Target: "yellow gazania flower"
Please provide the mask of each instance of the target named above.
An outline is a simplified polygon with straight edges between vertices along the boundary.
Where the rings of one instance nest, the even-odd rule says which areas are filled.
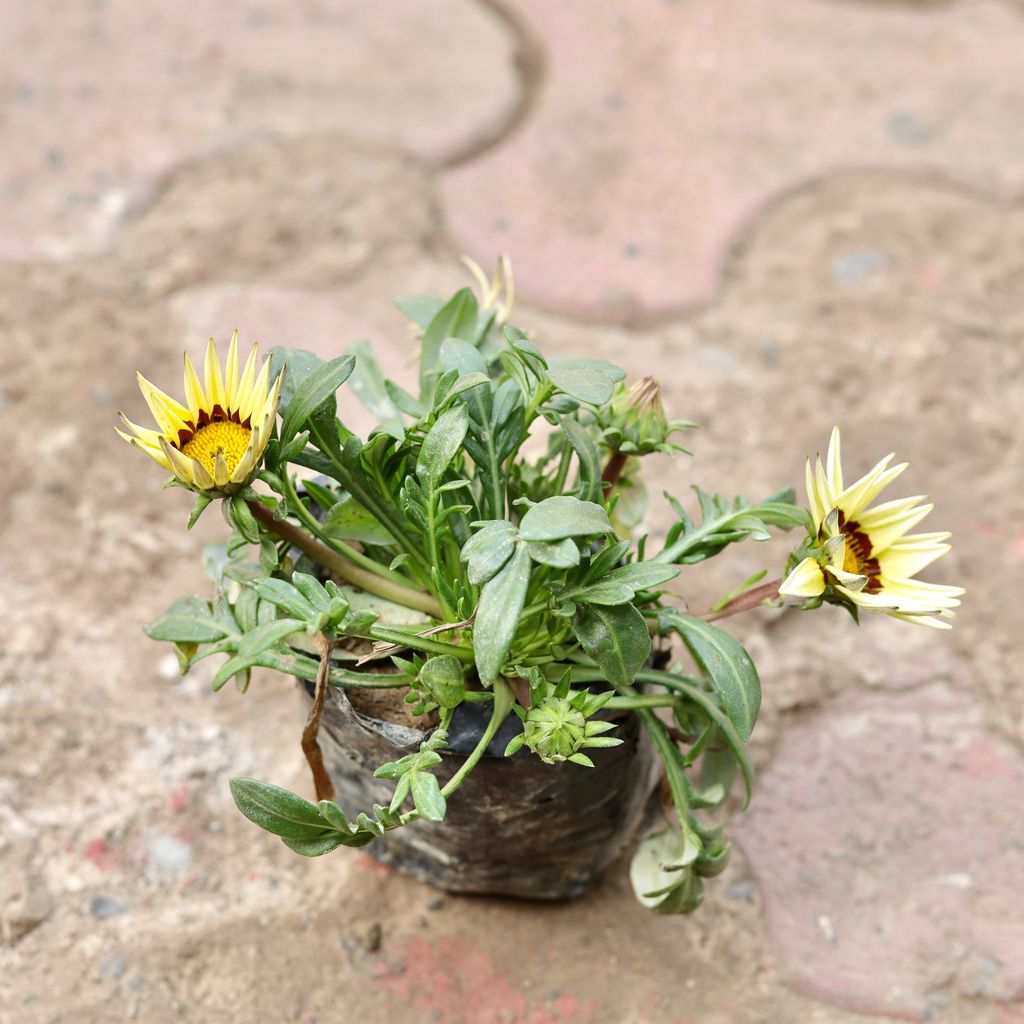
[[[837,426],[832,434],[824,467],[819,456],[813,469],[809,458],[806,467],[806,485],[810,509],[822,554],[819,559],[806,558],[796,566],[778,589],[781,595],[809,598],[820,597],[827,589],[862,608],[937,628],[948,628],[964,588],[927,583],[913,578],[919,571],[950,550],[948,533],[907,534],[934,508],[917,496],[869,506],[885,487],[906,470],[906,463],[890,467],[891,453],[860,479],[844,489],[840,455],[840,434]]]
[[[502,252],[493,279],[489,282],[481,267],[468,256],[464,255],[460,258],[472,275],[480,290],[482,308],[495,310],[495,321],[500,325],[507,323],[514,303],[515,289],[510,257]]]
[[[215,496],[229,496],[251,482],[258,469],[276,418],[282,380],[280,373],[272,386],[268,388],[270,361],[264,362],[257,376],[258,346],[254,345],[240,374],[236,331],[232,336],[223,374],[212,337],[207,345],[203,386],[187,353],[184,358],[184,385],[187,407],[172,399],[138,373],[139,386],[160,430],[152,430],[136,425],[120,414],[124,424],[133,434],[117,431],[122,438],[145,453],[189,488]]]

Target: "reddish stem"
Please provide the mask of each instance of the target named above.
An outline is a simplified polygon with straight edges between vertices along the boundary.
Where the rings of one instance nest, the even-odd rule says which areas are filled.
[[[602,475],[602,481],[608,485],[609,492],[615,486],[626,463],[628,456],[621,452],[614,452],[606,465]]]
[[[702,618],[706,621],[712,621],[755,608],[764,602],[778,596],[778,590],[783,580],[778,579],[740,594],[721,608],[698,613],[696,617]]]

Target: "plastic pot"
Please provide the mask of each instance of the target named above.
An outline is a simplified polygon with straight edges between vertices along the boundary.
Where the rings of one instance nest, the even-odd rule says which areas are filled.
[[[514,715],[506,721],[469,777],[449,800],[444,822],[419,821],[389,833],[365,849],[380,861],[446,891],[557,900],[580,896],[636,837],[659,776],[659,764],[635,715],[614,711],[606,717],[621,723],[613,734],[625,741],[620,746],[588,749],[594,769],[566,763],[549,766],[525,749],[508,758],[502,755],[509,740],[521,727]],[[418,749],[426,734],[417,729],[380,720],[355,710],[342,689],[332,687],[321,718],[319,741],[336,790],[336,801],[348,816],[390,802],[394,782],[372,778],[374,768]],[[442,785],[453,775],[479,740],[491,712],[488,704],[466,703],[456,710],[442,762],[435,770]],[[303,684],[308,696],[312,684]]]

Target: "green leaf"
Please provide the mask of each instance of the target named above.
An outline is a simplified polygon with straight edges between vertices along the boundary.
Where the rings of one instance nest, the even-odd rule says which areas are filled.
[[[700,904],[702,887],[692,868],[700,852],[700,848],[692,832],[684,835],[671,828],[647,837],[640,844],[630,864],[630,880],[637,900],[647,908],[662,913],[679,913],[693,911]]]
[[[354,356],[356,360],[349,384],[349,390],[353,392],[362,404],[380,421],[399,418],[399,409],[392,400],[387,389],[385,376],[377,360],[371,344],[368,340],[360,340],[346,349],[346,354]]]
[[[654,589],[678,576],[681,570],[677,566],[661,564],[650,562],[638,562],[622,566],[613,570],[604,577],[602,582],[611,582],[624,584],[629,586],[635,591],[640,592]]]
[[[760,681],[754,663],[743,646],[731,635],[702,620],[672,612],[662,614],[662,625],[674,629],[683,640],[699,666],[708,676],[739,736],[744,742],[748,741],[757,718],[761,699]]]
[[[444,398],[445,403],[460,395],[477,387],[490,384],[490,378],[486,373],[478,372],[472,372],[461,376],[455,380],[450,389],[445,393]]]
[[[411,791],[414,804],[421,815],[428,820],[438,822],[444,820],[446,809],[446,801],[442,793],[437,779],[433,774],[423,771],[416,771],[409,776],[411,781]]]
[[[235,494],[224,502],[222,507],[227,509],[229,523],[249,542],[255,544],[260,542],[259,526],[245,499]]]
[[[351,497],[346,497],[331,506],[323,523],[324,533],[336,539],[374,545],[389,545],[393,543],[391,535],[378,519]]]
[[[615,607],[585,606],[573,618],[573,629],[584,650],[597,664],[609,682],[617,686],[629,685],[649,657],[652,645],[645,619],[632,604],[623,604]]]
[[[580,401],[593,405],[602,405],[611,399],[617,383],[625,379],[626,375],[625,371],[611,363],[603,360],[574,357],[556,357],[549,360],[548,375],[553,384],[562,392]]]
[[[424,439],[416,465],[416,474],[429,488],[435,489],[461,447],[468,429],[469,417],[465,405],[459,404],[440,415]]]
[[[336,803],[326,800],[320,800],[317,805],[321,815],[328,824],[339,831],[347,834],[351,831],[351,827],[340,807]]]
[[[596,501],[602,496],[602,468],[597,447],[585,427],[571,417],[563,416],[560,421],[562,428],[566,434],[577,456],[579,467],[579,478],[577,486],[577,496],[584,501]]]
[[[418,677],[419,688],[442,708],[455,708],[462,702],[465,692],[463,667],[459,659],[450,655],[438,655],[429,659],[423,664]]]
[[[267,831],[286,839],[309,840],[320,838],[330,828],[315,805],[286,789],[253,779],[241,777],[231,779],[229,785],[235,803],[243,815]]]
[[[580,564],[580,553],[577,545],[572,538],[566,538],[560,541],[554,542],[537,541],[529,542],[527,546],[531,559],[535,562],[556,568],[570,568]]]
[[[637,593],[655,588],[678,575],[680,570],[675,566],[650,562],[641,562],[622,566],[611,571],[592,585],[571,593],[571,598],[582,603],[607,605],[612,606],[632,601]]]
[[[191,530],[205,510],[213,500],[212,496],[204,492],[197,494],[194,505],[187,522],[187,529]]]
[[[323,855],[346,843],[346,837],[337,832],[331,831],[320,837],[312,839],[299,839],[282,837],[282,841],[294,852],[303,856],[314,857]]]
[[[635,594],[634,589],[626,584],[605,580],[581,590],[572,592],[571,599],[580,603],[607,606],[616,606],[631,602]]]
[[[437,314],[443,304],[443,300],[431,295],[417,294],[396,298],[393,303],[406,317],[421,328],[427,327]]]
[[[420,364],[420,400],[427,407],[432,406],[434,389],[439,366],[440,347],[444,340],[451,337],[457,337],[472,341],[476,333],[478,308],[476,299],[470,288],[462,288],[438,310],[424,331]]]
[[[514,552],[518,531],[514,524],[506,520],[489,521],[462,546],[461,559],[468,563],[468,580],[474,585],[484,584],[489,580],[503,567]]]
[[[677,499],[665,494],[680,520],[668,532],[664,549],[657,557],[658,561],[692,564],[711,557],[729,544],[751,538],[762,542],[770,537],[765,525],[773,525],[785,530],[799,525],[810,526],[809,515],[806,511],[778,499],[792,495],[789,491],[772,496],[760,505],[753,506],[744,498],[738,497],[730,501],[717,494],[710,495],[695,486],[702,522],[697,526]]]
[[[525,545],[520,544],[511,558],[500,572],[484,585],[478,605],[473,628],[473,643],[476,665],[482,684],[489,688],[496,681],[503,666],[518,627],[530,576],[530,558]]]
[[[289,616],[303,620],[308,620],[316,615],[317,609],[291,584],[283,580],[272,578],[260,578],[252,585],[261,598],[274,604],[286,611]]]
[[[455,370],[461,375],[482,374],[487,375],[487,364],[485,358],[477,347],[464,339],[453,337],[449,337],[444,340],[440,348],[440,360],[444,371]]]
[[[154,640],[181,643],[200,643],[213,642],[228,635],[228,631],[213,618],[208,602],[197,596],[188,596],[174,602],[165,614],[143,627],[147,636]]]
[[[238,655],[228,659],[215,674],[211,683],[212,691],[218,691],[233,677],[246,672],[257,663],[256,657]]]
[[[287,443],[321,406],[332,402],[338,389],[350,376],[355,366],[355,356],[345,355],[325,363],[313,370],[295,390],[287,406],[282,406],[283,418],[280,434],[281,444]]]
[[[568,537],[613,533],[606,511],[598,504],[563,495],[551,497],[530,508],[523,517],[520,526],[520,537],[527,541],[556,541]]]
[[[284,618],[272,621],[259,626],[244,635],[238,645],[238,654],[244,657],[254,658],[277,644],[287,636],[304,629],[305,621],[289,618]]]

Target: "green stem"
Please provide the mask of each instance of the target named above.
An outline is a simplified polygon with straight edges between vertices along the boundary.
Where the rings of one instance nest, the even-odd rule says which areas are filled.
[[[467,663],[473,663],[474,657],[472,650],[468,647],[452,644],[422,636],[396,628],[373,625],[369,631],[371,637],[375,640],[429,653],[436,654],[452,655]]]
[[[339,456],[337,437],[333,443],[324,433],[323,426],[313,417],[308,422],[310,433],[321,453],[330,462],[331,474],[361,505],[378,518],[396,540],[429,575],[430,566],[407,530],[407,523],[397,514],[397,510],[387,501],[382,501],[353,477]]]
[[[331,685],[351,689],[407,688],[411,679],[408,675],[380,674],[373,676],[363,673],[356,673],[331,666],[328,681]],[[316,681],[318,667],[312,660],[294,656],[280,656],[267,653],[261,655],[258,664],[263,667],[310,681]]]
[[[281,480],[288,503],[307,528],[324,544],[343,557],[380,577],[391,581],[399,585],[404,585],[405,581],[400,575],[342,541],[330,537],[324,532],[322,525],[299,498],[290,476],[286,473]]]
[[[605,706],[610,709],[635,710],[645,708],[672,707],[677,703],[678,698],[668,695],[638,695],[634,697],[621,695],[610,699]]]
[[[494,682],[494,701],[490,720],[477,745],[458,771],[440,791],[446,798],[455,792],[480,760],[497,731],[510,712],[515,699],[512,690],[501,678]]]
[[[314,561],[343,580],[377,596],[412,609],[422,611],[439,621],[443,618],[441,607],[433,596],[377,576],[373,573],[351,563],[345,558],[299,528],[285,520],[276,520],[274,515],[261,501],[248,501],[248,506],[257,520],[267,529],[300,550]]]
[[[689,828],[689,799],[684,768],[680,752],[669,735],[665,725],[650,708],[638,708],[635,712],[653,742],[665,769],[666,776],[681,825],[684,831]],[[624,696],[637,698],[640,694],[631,686],[617,686],[617,691]]]

